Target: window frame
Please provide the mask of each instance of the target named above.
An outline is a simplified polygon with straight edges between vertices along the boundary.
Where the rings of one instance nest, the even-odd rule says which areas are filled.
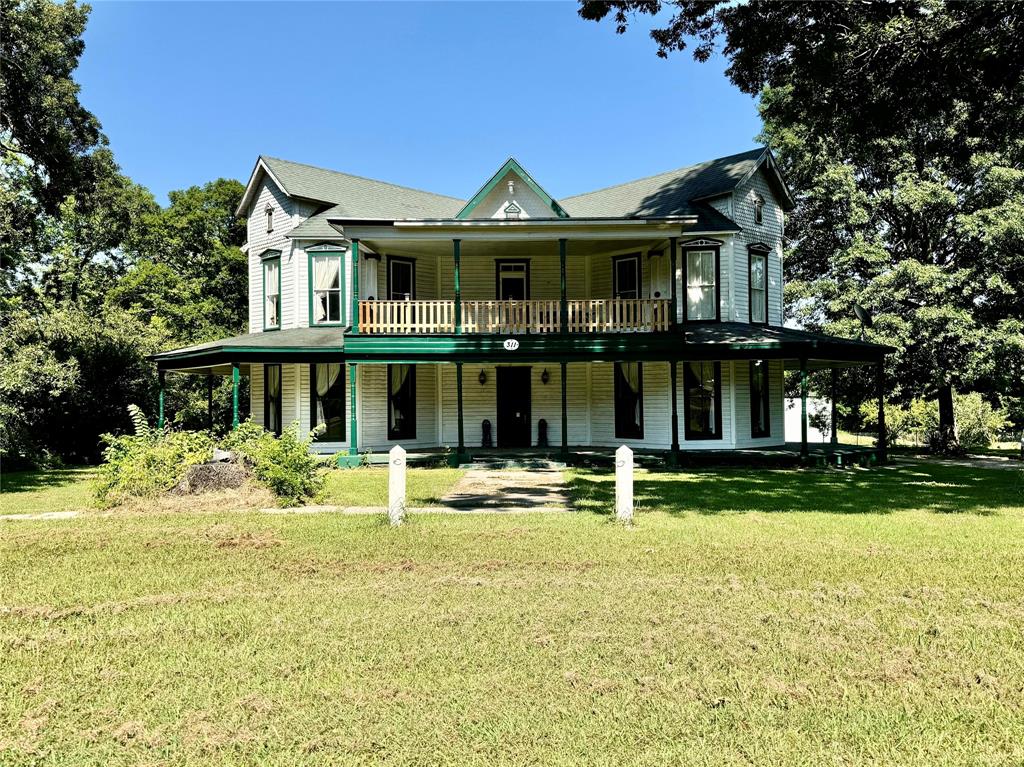
[[[283,307],[282,294],[282,266],[281,251],[275,250],[266,250],[260,256],[261,268],[262,302],[261,307],[263,332],[282,329],[282,311]],[[272,326],[267,324],[266,309],[266,264],[277,261],[277,324]]]
[[[340,246],[318,246],[307,251],[308,322],[309,327],[332,327],[344,326],[346,322],[347,307],[346,300],[346,268],[345,264],[347,249]],[[339,261],[339,319],[335,321],[329,321],[315,322],[314,317],[314,260],[319,257],[336,257]]]
[[[704,323],[721,322],[721,247],[723,243],[720,241],[704,239],[681,244],[683,268],[681,277],[683,302],[682,311],[682,323]],[[687,291],[688,283],[689,252],[704,252],[713,250],[715,262],[715,317],[710,319],[691,319],[688,314],[689,308],[689,303]]]
[[[749,386],[751,438],[757,439],[771,436],[770,386],[770,377],[771,371],[768,359],[762,360],[749,360]],[[755,369],[758,367],[765,372],[759,402],[754,398]],[[758,407],[764,414],[765,427],[762,431],[757,425]]]
[[[274,232],[274,223],[273,219],[274,209],[272,205],[268,204],[264,210],[266,221],[266,231],[268,234]]]
[[[280,437],[283,431],[283,416],[282,412],[283,398],[283,369],[280,363],[264,364],[263,369],[264,376],[263,381],[264,404],[263,419],[265,429]],[[268,381],[270,376],[270,370],[276,367],[278,378],[278,393],[276,398],[277,412],[277,423],[272,425],[268,423],[268,415],[270,408],[271,397],[269,391]]]
[[[310,415],[309,426],[311,432],[318,425],[317,418],[317,406],[318,396],[316,386],[316,368],[318,364],[340,364],[339,384],[341,391],[342,432],[340,438],[330,438],[325,434],[321,436],[317,435],[312,438],[312,442],[337,443],[343,443],[347,441],[349,424],[348,419],[348,375],[347,364],[343,362],[337,363],[310,363],[309,368]]]
[[[770,248],[762,243],[748,245],[748,323],[767,326],[770,322],[769,281],[768,275]],[[764,320],[757,320],[753,319],[752,300],[753,291],[752,272],[753,260],[755,256],[764,258],[764,301],[765,313]]]
[[[764,222],[764,213],[765,199],[760,194],[755,192],[753,200],[754,223],[758,226],[762,226]]]
[[[642,291],[643,273],[641,253],[637,252],[612,257],[612,299],[620,299],[618,285],[618,264],[625,261],[634,260],[636,264],[636,299],[642,298]]]
[[[516,258],[511,259],[495,259],[495,300],[517,300],[515,299],[505,299],[501,298],[501,265],[518,264],[525,265],[525,291],[524,289],[525,297],[523,300],[531,300],[531,293],[530,284],[531,280],[530,271],[530,259]]]
[[[408,264],[411,269],[411,294],[409,300],[416,300],[416,259],[407,257],[389,255],[386,256],[387,260],[386,275],[386,290],[387,300],[405,300],[393,298],[391,290],[392,285],[391,263],[397,263]]]
[[[416,364],[395,363],[387,365],[386,377],[387,415],[387,441],[416,440],[417,422],[417,412]],[[404,365],[410,368],[410,375],[411,419],[405,419],[411,422],[411,430],[401,433],[396,432],[392,419],[392,377],[393,369]]]
[[[613,379],[613,432],[616,439],[643,440],[645,432],[644,403],[643,365],[641,361],[624,363],[620,362],[614,362],[612,371]],[[619,381],[620,377],[619,369],[622,364],[636,364],[638,369],[639,405],[639,421],[637,434],[620,434],[618,411],[620,398],[619,393],[620,385]]]
[[[700,441],[719,440],[723,439],[722,424],[722,367],[720,361],[706,360],[691,360],[683,363],[684,422],[684,437],[686,441]],[[687,375],[691,364],[702,364],[710,363],[714,366],[715,388],[713,393],[715,412],[714,434],[706,434],[694,432],[690,426],[690,416],[691,396]]]

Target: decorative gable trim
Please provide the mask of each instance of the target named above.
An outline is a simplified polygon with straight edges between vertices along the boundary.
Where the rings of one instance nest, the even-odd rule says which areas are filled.
[[[679,243],[681,248],[712,247],[721,247],[724,243],[724,241],[708,238],[699,238],[697,239],[687,240]]]
[[[770,246],[762,242],[755,242],[747,245],[748,251],[754,252],[765,253],[770,253],[772,249]]]
[[[569,218],[568,214],[530,175],[514,158],[510,157],[498,170],[455,216],[456,219],[466,219],[482,201],[497,185],[502,178],[510,171],[514,171],[543,202],[548,205],[556,216],[562,218]]]

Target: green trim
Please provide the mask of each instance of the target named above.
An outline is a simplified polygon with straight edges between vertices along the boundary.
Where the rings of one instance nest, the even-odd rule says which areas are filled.
[[[349,456],[358,456],[358,427],[357,404],[356,400],[357,392],[356,378],[357,372],[357,366],[353,363],[349,365],[350,407]]]
[[[456,335],[460,335],[462,331],[461,282],[461,240],[454,238],[453,243],[454,273],[454,314],[455,324],[454,331]]]
[[[467,203],[456,215],[455,219],[467,219],[469,215],[496,186],[499,182],[509,171],[513,171],[526,183],[529,188],[549,206],[556,215],[561,218],[569,218],[568,214],[530,175],[514,158],[510,157],[501,167]]]
[[[567,362],[560,362],[561,382],[561,452],[563,456],[568,455],[568,428],[567,405]]]
[[[567,278],[566,274],[567,268],[566,262],[567,256],[567,240],[560,237],[559,242],[560,274],[560,330],[564,333],[568,332],[567,288]]]
[[[313,259],[319,257],[336,257],[339,261],[339,312],[345,305],[346,290],[344,250],[337,251],[307,251],[308,314],[308,327],[345,327],[344,316],[335,322],[314,322],[313,283]]]
[[[239,365],[237,362],[232,364],[232,430],[239,428],[239,392],[240,372]]]
[[[263,324],[263,331],[279,330],[282,325],[282,268],[280,252],[276,250],[277,256],[268,256],[262,257],[261,264],[262,301],[261,309]],[[267,263],[276,262],[277,266],[277,324],[272,326],[267,326],[266,309],[266,269]]]
[[[359,265],[358,261],[359,253],[359,240],[355,238],[352,242],[351,254],[352,276],[351,275],[352,289],[350,311],[348,326],[350,327],[350,331],[354,336],[359,334],[358,310],[359,294]],[[344,283],[344,275],[343,272],[341,282]]]

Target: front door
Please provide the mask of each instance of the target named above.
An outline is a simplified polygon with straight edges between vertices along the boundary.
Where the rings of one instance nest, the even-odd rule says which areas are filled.
[[[520,301],[529,299],[529,265],[527,261],[514,261],[498,260],[496,264],[496,299],[501,300],[513,300]]]
[[[497,447],[519,448],[531,446],[531,367],[497,367]]]

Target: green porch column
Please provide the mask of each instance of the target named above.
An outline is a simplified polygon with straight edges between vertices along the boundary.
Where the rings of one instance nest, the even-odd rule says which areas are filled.
[[[350,318],[350,332],[353,334],[359,334],[359,321],[358,317],[359,301],[359,240],[353,238],[351,252],[352,274],[352,288]]]
[[[461,242],[459,239],[453,239],[453,246],[454,270],[454,317],[455,325],[454,330],[455,334],[461,334],[462,330],[461,284],[460,265],[460,258],[461,254],[460,250]],[[461,363],[458,368],[458,373],[459,379],[461,382]],[[461,383],[459,389],[461,399]]]
[[[357,393],[357,365],[354,363],[349,363],[349,390],[350,410],[349,455],[354,456],[358,455],[358,428],[357,405],[356,399]]]
[[[560,362],[561,378],[561,453],[564,458],[568,455],[568,430],[567,407],[567,362]],[[564,286],[564,267],[563,269],[563,288]]]
[[[678,417],[678,396],[677,392],[678,364],[676,360],[670,360],[671,417],[671,435],[672,441],[671,445],[672,459],[675,460],[680,449],[679,440]]]
[[[807,359],[800,359],[800,385],[801,407],[801,443],[800,454],[801,458],[805,460],[809,457],[808,440],[807,410],[808,380]]]
[[[560,273],[560,328],[563,333],[568,332],[567,280],[566,274],[567,240],[562,237],[559,241]]]
[[[465,454],[464,427],[463,392],[463,364],[457,361],[456,366],[457,390],[457,410],[458,454],[460,458]]]
[[[876,366],[876,384],[878,404],[878,427],[877,450],[879,463],[887,463],[887,432],[885,420],[884,385],[884,361],[879,361]]]
[[[207,428],[212,430],[213,424],[213,390],[214,386],[213,377],[212,373],[207,376],[207,404],[208,408],[207,419]]]
[[[835,367],[830,368],[830,394],[831,406],[830,423],[831,427],[830,442],[834,450],[838,445],[838,437],[837,433],[838,429],[837,404],[837,371]]]
[[[671,277],[670,294],[670,327],[675,327],[677,324],[677,280],[676,276],[677,264],[677,238],[671,237],[669,241],[670,255],[670,273]],[[673,402],[675,402],[675,398],[673,394]],[[676,378],[673,377],[673,383]]]
[[[232,363],[232,430],[239,428],[239,394],[240,372],[239,363]]]
[[[165,422],[165,371],[161,370],[158,372],[159,392],[158,419],[158,428],[163,429]]]

